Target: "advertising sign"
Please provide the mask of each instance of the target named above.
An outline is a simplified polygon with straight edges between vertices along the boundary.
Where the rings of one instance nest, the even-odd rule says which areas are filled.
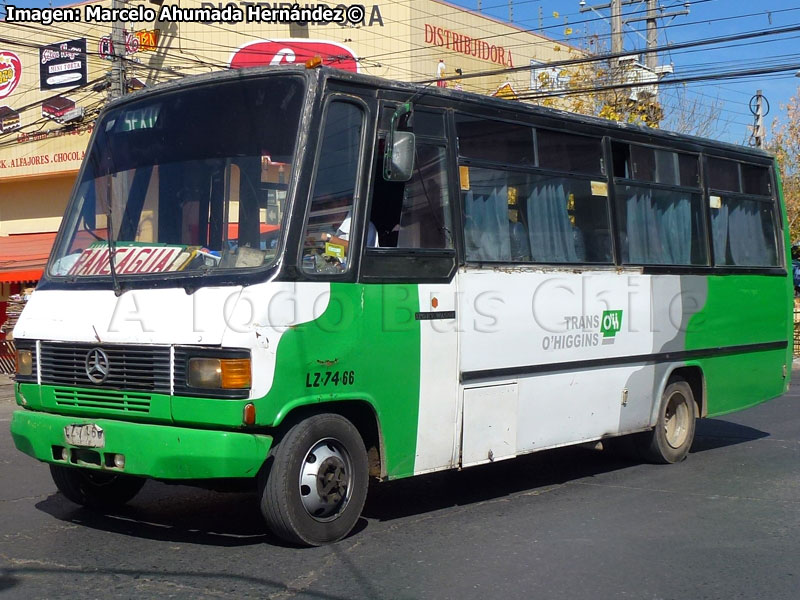
[[[4,98],[10,95],[19,83],[22,70],[20,58],[15,53],[8,51],[0,50],[0,98]]]
[[[255,66],[290,64],[302,64],[309,59],[319,56],[322,60],[323,65],[342,69],[347,71],[358,72],[358,64],[355,54],[348,47],[334,42],[290,39],[291,40],[275,40],[254,42],[245,45],[235,51],[230,60],[230,67],[235,68],[241,68]]]
[[[53,44],[39,48],[40,89],[48,90],[86,85],[88,80],[87,71],[86,38],[72,40]]]

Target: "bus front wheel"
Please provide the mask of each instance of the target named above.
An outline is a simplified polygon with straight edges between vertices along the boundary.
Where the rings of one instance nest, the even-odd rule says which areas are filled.
[[[656,425],[652,431],[642,434],[638,440],[639,451],[643,458],[650,462],[665,464],[680,462],[685,459],[691,447],[695,431],[695,423],[697,416],[697,408],[691,387],[685,380],[676,378],[669,382],[662,395]]]
[[[100,509],[117,507],[124,504],[135,497],[145,483],[145,479],[123,474],[102,472],[97,470],[63,466],[50,464],[50,469],[52,478],[58,489],[64,496],[73,502],[87,507]]]
[[[271,531],[283,540],[300,545],[316,546],[337,541],[346,536],[356,524],[366,499],[368,479],[368,461],[364,443],[358,431],[349,420],[337,414],[319,414],[304,420],[293,426],[271,452],[271,463],[259,476],[260,505],[262,513]]]

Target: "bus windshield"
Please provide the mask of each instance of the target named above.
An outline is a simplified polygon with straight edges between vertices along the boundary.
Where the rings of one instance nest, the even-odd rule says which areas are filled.
[[[289,76],[273,76],[191,88],[146,97],[122,105],[104,115],[86,158],[84,171],[63,224],[64,231],[50,266],[51,277],[110,276],[110,255],[113,251],[115,271],[120,277],[181,272],[194,275],[226,269],[268,266],[276,261],[286,211],[289,179],[295,165],[294,156],[304,92],[303,79]]]

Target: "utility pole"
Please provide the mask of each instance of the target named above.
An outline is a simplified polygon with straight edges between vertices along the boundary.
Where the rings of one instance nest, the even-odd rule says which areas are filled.
[[[763,99],[762,90],[757,90],[757,104],[756,127],[756,148],[763,148],[764,137],[763,120]]]
[[[656,10],[657,0],[647,0],[646,25],[646,44],[648,49],[652,49],[658,47],[658,26],[656,18]],[[656,52],[651,52],[646,55],[646,66],[653,71],[658,65],[658,57]]]
[[[685,9],[676,11],[666,12],[658,6],[658,0],[611,0],[607,3],[595,5],[587,5],[586,0],[580,0],[579,4],[581,13],[591,11],[603,17],[599,10],[610,9],[611,41],[611,51],[615,54],[623,52],[623,29],[624,25],[642,21],[646,21],[646,46],[648,50],[658,47],[658,19],[674,17],[689,14],[689,2],[684,3]],[[643,16],[624,18],[622,5],[640,4],[646,1],[646,12]],[[647,52],[646,57],[646,66],[653,71],[658,67],[658,58],[656,52]]]
[[[112,49],[113,51],[110,84],[108,95],[109,101],[119,97],[126,93],[126,81],[124,60],[125,54],[124,26],[122,21],[116,19],[112,25]],[[112,0],[112,9],[119,9],[123,8],[124,0]]]
[[[623,52],[623,41],[622,30],[623,26],[622,17],[622,0],[611,0],[610,4],[611,16],[611,37],[612,53],[617,54]]]
[[[757,148],[763,148],[765,135],[763,121],[764,116],[769,113],[769,103],[763,95],[761,90],[757,90],[756,94],[751,99],[749,105],[750,110],[754,117],[754,124],[750,127],[752,131],[750,143]],[[763,109],[766,102],[766,110]]]

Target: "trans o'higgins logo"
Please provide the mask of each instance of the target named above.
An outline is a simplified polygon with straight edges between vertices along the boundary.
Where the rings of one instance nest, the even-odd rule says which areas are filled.
[[[8,51],[0,51],[0,98],[4,98],[10,95],[17,86],[20,80],[22,70],[20,58],[15,53]]]
[[[546,351],[590,347],[613,344],[616,338],[616,334],[622,329],[623,310],[606,310],[601,314],[569,316],[564,317],[565,333],[545,336],[542,341],[542,348]]]

